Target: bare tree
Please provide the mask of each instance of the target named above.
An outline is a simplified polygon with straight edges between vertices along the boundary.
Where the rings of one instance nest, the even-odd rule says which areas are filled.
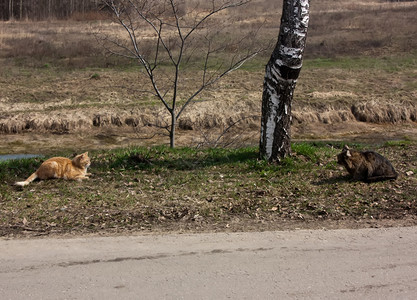
[[[226,75],[242,66],[244,62],[256,55],[262,49],[254,49],[253,44],[249,46],[247,41],[254,41],[253,37],[240,37],[234,41],[231,34],[226,33],[224,28],[215,27],[225,16],[224,11],[239,7],[249,2],[248,0],[215,0],[207,1],[155,0],[107,0],[103,1],[112,12],[118,23],[124,28],[127,38],[105,36],[101,38],[112,46],[107,45],[107,49],[112,53],[136,60],[143,68],[144,72],[149,79],[152,93],[158,98],[170,115],[170,123],[168,127],[171,147],[175,147],[175,141],[177,121],[188,106],[195,101],[200,94],[209,87],[213,85]],[[188,74],[188,80],[184,72],[186,66],[194,71]],[[224,53],[232,48],[241,50],[237,53]],[[189,88],[192,80],[193,87]],[[194,3],[195,7],[189,7]]]
[[[309,0],[284,0],[280,29],[277,44],[266,67],[262,104],[261,134],[260,141],[260,157],[272,161],[279,161],[283,158],[291,154],[291,109],[293,95],[296,84],[302,65],[302,59],[305,46],[309,17]]]

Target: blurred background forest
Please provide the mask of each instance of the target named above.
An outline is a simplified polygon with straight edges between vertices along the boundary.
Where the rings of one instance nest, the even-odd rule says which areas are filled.
[[[96,11],[102,11],[105,6],[101,0],[0,0],[0,20],[6,21],[11,20],[30,20],[35,21],[51,19],[65,19],[69,18],[82,19],[92,19],[99,16]],[[267,6],[275,6],[277,5],[271,2],[277,2],[281,3],[281,1],[273,1],[267,0],[265,1],[255,1]],[[411,2],[416,0],[383,0],[380,2]],[[193,0],[192,3],[202,2],[200,0]]]
[[[96,11],[102,7],[101,0],[2,0],[0,3],[0,20],[35,20],[58,19],[65,19],[70,17],[74,17],[87,14]]]

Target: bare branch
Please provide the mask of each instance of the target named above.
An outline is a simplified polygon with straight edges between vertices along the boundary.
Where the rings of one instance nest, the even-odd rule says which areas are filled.
[[[152,71],[156,69],[157,65],[158,59],[160,49],[160,45],[161,41],[158,37],[157,42],[156,49],[155,51],[154,64],[151,70],[152,70]],[[160,24],[159,32],[163,31],[162,30],[162,21]]]
[[[251,119],[255,120],[261,118],[257,115],[252,115],[248,116],[244,116],[237,120],[232,123],[224,129],[223,127],[217,136],[214,136],[200,129],[200,133],[203,139],[202,142],[197,143],[196,148],[199,148],[205,146],[216,148],[220,146],[221,147],[228,147],[236,144],[237,141],[242,141],[241,136],[242,138],[242,133],[234,135],[233,137],[227,136],[231,134],[236,134],[232,130],[236,128],[236,124],[237,125],[244,120]]]
[[[195,30],[199,28],[201,24],[202,24],[213,15],[218,13],[219,12],[229,8],[238,7],[250,2],[250,0],[243,0],[235,3],[233,2],[227,2],[220,6],[221,7],[216,8],[215,5],[214,1],[212,1],[212,10],[195,24],[190,30],[184,37],[185,41]]]
[[[217,76],[202,84],[198,90],[194,92],[194,93],[185,103],[181,108],[176,117],[178,119],[187,106],[192,102],[195,97],[199,94],[206,88],[212,85],[231,72],[240,68],[245,62],[249,60],[255,56],[261,51],[263,51],[264,50],[261,50],[254,52],[247,55],[231,65],[229,68]]]
[[[219,142],[231,129],[233,127],[240,122],[250,118],[256,118],[260,116],[254,115],[250,116],[246,116],[239,119],[228,126],[218,137],[215,141],[214,144],[215,148],[217,146]]]
[[[162,36],[162,29],[164,22],[160,19],[154,15],[155,19],[159,21],[159,26],[157,26],[146,16],[142,12],[143,8],[139,8],[133,1],[129,0],[128,2],[130,3],[135,10],[139,17],[140,17],[148,24],[149,24],[154,31],[158,36],[158,40],[162,45],[173,63],[175,62],[174,59],[171,49],[168,46]]]
[[[174,0],[170,0],[170,2],[173,13],[175,19],[176,27],[178,34],[182,42],[184,42],[184,38],[182,34],[181,25],[180,27],[179,20],[177,10],[176,11]]]

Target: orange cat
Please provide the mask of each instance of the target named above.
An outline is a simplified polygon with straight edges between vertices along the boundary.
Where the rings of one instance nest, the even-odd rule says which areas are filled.
[[[80,181],[83,179],[88,179],[89,173],[87,173],[87,169],[90,165],[90,159],[88,156],[88,152],[78,155],[71,160],[67,158],[61,157],[54,157],[49,159],[42,163],[40,167],[28,178],[24,181],[16,182],[15,185],[22,186],[28,185],[29,183],[38,178],[41,179],[47,179],[60,178],[72,180],[76,180]]]

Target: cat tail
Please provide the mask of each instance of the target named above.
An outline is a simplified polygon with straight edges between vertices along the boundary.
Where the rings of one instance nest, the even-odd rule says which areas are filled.
[[[395,175],[382,176],[378,176],[370,177],[365,180],[366,183],[372,183],[380,181],[391,180],[396,180],[398,178],[398,174],[396,172]]]
[[[22,187],[27,185],[33,181],[37,178],[38,178],[37,174],[35,173],[37,172],[35,172],[24,181],[17,182],[14,184],[18,186],[22,186]]]

